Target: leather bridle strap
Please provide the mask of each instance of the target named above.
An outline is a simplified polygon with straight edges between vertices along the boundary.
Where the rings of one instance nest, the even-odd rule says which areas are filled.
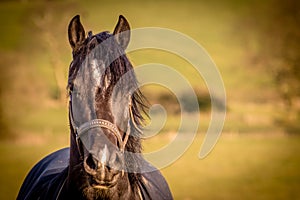
[[[118,129],[115,125],[110,122],[106,120],[100,119],[95,119],[87,122],[78,127],[75,123],[73,118],[71,108],[70,111],[70,118],[71,124],[74,130],[76,138],[76,142],[79,150],[79,141],[81,136],[89,130],[97,127],[106,128],[110,130],[116,137],[120,146],[120,149],[123,153],[124,151],[128,136],[130,134],[130,130],[128,129],[127,129],[124,141],[122,140],[122,136]]]
[[[99,127],[109,129],[116,137],[120,146],[121,151],[123,151],[125,146],[125,144],[123,144],[122,136],[119,131],[117,127],[113,124],[110,122],[106,120],[100,119],[96,119],[89,121],[83,124],[77,129],[77,133],[79,138],[86,132],[91,129]]]

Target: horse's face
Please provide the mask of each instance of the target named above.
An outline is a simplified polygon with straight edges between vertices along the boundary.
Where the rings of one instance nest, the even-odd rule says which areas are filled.
[[[130,70],[119,65],[128,61],[124,55],[124,51],[128,44],[130,36],[129,25],[125,18],[121,16],[113,34],[104,32],[94,36],[90,34],[86,39],[84,30],[77,15],[71,20],[68,31],[70,44],[73,50],[73,61],[70,67],[69,78],[70,102],[70,119],[79,154],[82,159],[82,166],[88,177],[89,185],[94,188],[106,189],[114,186],[123,174],[124,166],[124,159],[123,152],[127,141],[130,128],[131,98],[129,87],[126,83],[119,75]],[[114,73],[115,69],[118,73]]]

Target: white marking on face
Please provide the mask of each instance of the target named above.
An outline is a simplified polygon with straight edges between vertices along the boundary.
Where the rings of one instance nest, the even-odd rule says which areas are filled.
[[[101,159],[101,163],[104,164],[106,163],[108,150],[107,147],[106,143],[103,150],[103,153]]]
[[[101,70],[101,64],[103,63],[98,63],[100,62],[96,59],[94,59],[91,61],[92,75],[93,81],[95,81],[95,84],[98,86],[100,86],[100,83],[101,73],[102,75]]]

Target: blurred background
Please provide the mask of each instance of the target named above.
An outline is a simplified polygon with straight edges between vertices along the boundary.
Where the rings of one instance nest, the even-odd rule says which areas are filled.
[[[200,126],[194,142],[181,158],[171,165],[162,170],[176,199],[300,199],[300,156],[300,89],[300,3],[296,0],[287,0],[241,1],[237,0],[215,1],[197,1],[193,0],[179,1],[130,0],[126,1],[32,1],[28,0],[6,1],[1,0],[0,5],[0,104],[0,199],[14,199],[23,180],[32,166],[44,156],[58,149],[69,145],[69,129],[67,113],[66,83],[69,64],[72,58],[67,36],[67,28],[70,18],[79,13],[86,30],[91,30],[95,33],[106,30],[113,31],[120,13],[127,18],[133,28],[147,27],[151,26],[169,28],[183,33],[193,38],[206,49],[218,67],[225,84],[227,96],[227,115],[222,135],[214,149],[206,158],[199,160],[198,155],[210,118],[210,98],[205,84],[198,79],[187,62],[169,53],[147,50],[130,53],[129,57],[134,65],[157,62],[172,66],[186,76],[197,92],[198,103],[201,111]],[[151,103],[159,103],[165,107],[168,115],[167,122],[160,133],[144,142],[145,152],[156,150],[170,142],[176,132],[180,118],[180,110],[176,97],[164,88],[148,87],[142,89]],[[200,117],[193,113],[194,108],[187,108],[193,117]],[[188,93],[183,100],[188,105]]]

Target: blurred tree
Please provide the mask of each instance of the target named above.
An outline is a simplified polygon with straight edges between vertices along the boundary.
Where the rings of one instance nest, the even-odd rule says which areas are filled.
[[[299,125],[298,125],[300,109],[300,28],[300,1],[296,0],[288,0],[284,1],[278,0],[270,0],[268,1],[258,2],[252,5],[243,26],[244,30],[253,34],[245,34],[251,36],[255,35],[256,43],[254,46],[252,43],[252,55],[250,54],[252,61],[258,62],[271,73],[272,73],[278,92],[284,103],[286,112],[285,111],[286,116],[283,116],[281,120],[289,130],[295,132],[299,131]],[[245,26],[249,26],[246,29]]]
[[[52,98],[57,100],[62,103],[65,103],[66,91],[66,86],[67,72],[68,66],[64,60],[63,56],[65,56],[68,49],[67,36],[67,26],[69,21],[73,16],[75,12],[76,4],[66,3],[53,3],[47,2],[37,9],[35,9],[31,17],[34,25],[37,31],[37,35],[42,45],[45,50],[46,51],[42,52],[47,54],[49,58],[53,72],[56,84],[56,88],[52,88],[51,94],[50,94]],[[59,10],[63,10],[63,12],[56,12]],[[64,43],[61,42],[64,41]]]
[[[60,45],[55,34],[56,32],[52,29],[54,22],[54,16],[52,16],[56,14],[48,10],[47,9],[43,15],[36,18],[35,18],[34,22],[36,26],[40,29],[41,37],[45,46],[48,50],[50,53],[50,60],[52,68],[54,73],[55,79],[57,85],[57,89],[52,96],[56,99],[62,102],[64,102],[65,96],[63,95],[65,92],[65,79],[64,74],[62,70],[64,65],[60,57],[61,56]],[[60,22],[56,22],[59,24],[55,27],[60,27]]]
[[[267,22],[267,26],[269,35],[268,37],[266,36],[267,41],[265,50],[271,54],[268,59],[270,63],[274,66],[275,80],[278,86],[279,91],[286,104],[289,109],[295,107],[300,96],[300,49],[300,1],[294,0],[278,1],[273,2],[274,11],[270,13],[270,17]]]

